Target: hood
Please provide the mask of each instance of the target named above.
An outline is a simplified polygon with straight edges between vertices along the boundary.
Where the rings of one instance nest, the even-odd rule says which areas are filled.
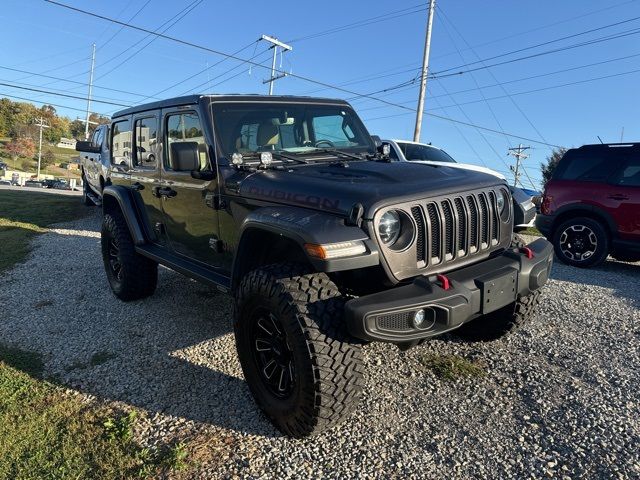
[[[492,186],[503,183],[494,176],[484,173],[456,167],[407,162],[351,161],[337,164],[319,163],[293,167],[287,170],[262,170],[248,175],[237,183],[238,192],[242,197],[313,209],[345,215],[349,212],[354,204],[359,203],[364,206],[366,218],[371,218],[374,212],[381,206]]]
[[[449,166],[455,168],[459,168],[485,173],[489,175],[492,175],[502,180],[506,180],[505,176],[498,172],[489,168],[465,163],[457,163],[429,161],[411,161],[414,163],[425,163],[443,166]]]

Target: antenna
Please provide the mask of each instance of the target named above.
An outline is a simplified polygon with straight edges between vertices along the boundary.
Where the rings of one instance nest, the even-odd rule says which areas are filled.
[[[598,134],[597,137],[602,145],[603,143],[604,145],[604,143]]]

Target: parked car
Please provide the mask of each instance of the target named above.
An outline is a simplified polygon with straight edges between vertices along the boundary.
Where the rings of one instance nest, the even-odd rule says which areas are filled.
[[[54,188],[56,181],[55,179],[44,179],[42,182],[43,189],[44,188]]]
[[[510,190],[503,180],[485,173],[457,168],[437,169],[430,165],[388,161],[387,144],[378,148],[352,107],[345,101],[284,96],[191,95],[125,109],[112,115],[110,146],[111,184],[104,187],[101,250],[107,280],[114,294],[123,301],[139,300],[155,293],[158,263],[234,296],[234,328],[237,351],[247,384],[258,405],[281,431],[294,437],[306,437],[334,426],[356,408],[364,383],[363,342],[391,342],[405,349],[452,330],[467,338],[496,338],[533,319],[541,287],[546,283],[552,261],[552,246],[542,237],[527,246],[514,237]],[[156,139],[162,154],[141,164],[135,153],[143,137]],[[130,167],[119,168],[125,148],[133,154]]]
[[[558,164],[551,179],[545,188],[541,209],[536,221],[537,228],[553,243],[557,257],[565,263],[579,267],[589,267],[601,264],[609,254],[621,261],[640,261],[640,143],[626,144],[605,144],[587,145],[567,151]]]
[[[459,163],[444,150],[429,144],[400,140],[382,140],[391,146],[390,159],[399,161],[421,162],[446,167],[460,168],[489,174],[506,181],[506,177],[498,172],[485,167],[464,163]],[[512,194],[515,224],[514,231],[521,231],[534,225],[536,210],[532,195],[517,187],[509,186]]]
[[[111,169],[109,151],[109,147],[111,139],[109,137],[110,133],[108,125],[99,125],[95,130],[90,141],[80,141],[76,142],[76,150],[80,152],[80,165],[83,190],[82,201],[86,206],[101,205],[102,193],[104,186],[109,184]],[[116,144],[126,140],[116,137]],[[131,142],[130,137],[125,141]]]
[[[12,185],[11,181],[7,180],[4,180],[0,179],[0,185],[6,186],[10,186]]]
[[[34,180],[26,180],[24,184],[25,187],[38,188],[43,188],[43,183],[42,181]]]

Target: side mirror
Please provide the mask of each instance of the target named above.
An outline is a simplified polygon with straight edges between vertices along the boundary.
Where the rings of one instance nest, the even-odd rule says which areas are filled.
[[[371,135],[371,137],[374,142],[376,149],[377,149],[382,145],[382,141],[380,137],[376,135]]]
[[[385,142],[384,143],[380,142],[382,143],[377,147],[377,150],[382,157],[382,158],[387,159],[388,159],[391,152],[391,146],[390,144]]]
[[[80,152],[91,153],[99,153],[101,152],[101,148],[96,146],[93,146],[91,142],[89,141],[77,141],[75,149]]]
[[[200,164],[198,152],[198,142],[175,142],[170,145],[171,157],[170,168],[175,171],[187,171],[191,172],[199,169]]]

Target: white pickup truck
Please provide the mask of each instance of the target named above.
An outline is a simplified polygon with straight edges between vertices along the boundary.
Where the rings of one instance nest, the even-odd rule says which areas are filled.
[[[102,192],[105,185],[109,184],[110,178],[109,133],[109,125],[99,125],[94,132],[90,140],[86,141],[77,142],[76,146],[76,150],[80,152],[80,163],[83,186],[83,193],[82,200],[85,205],[101,205],[102,201]]]

